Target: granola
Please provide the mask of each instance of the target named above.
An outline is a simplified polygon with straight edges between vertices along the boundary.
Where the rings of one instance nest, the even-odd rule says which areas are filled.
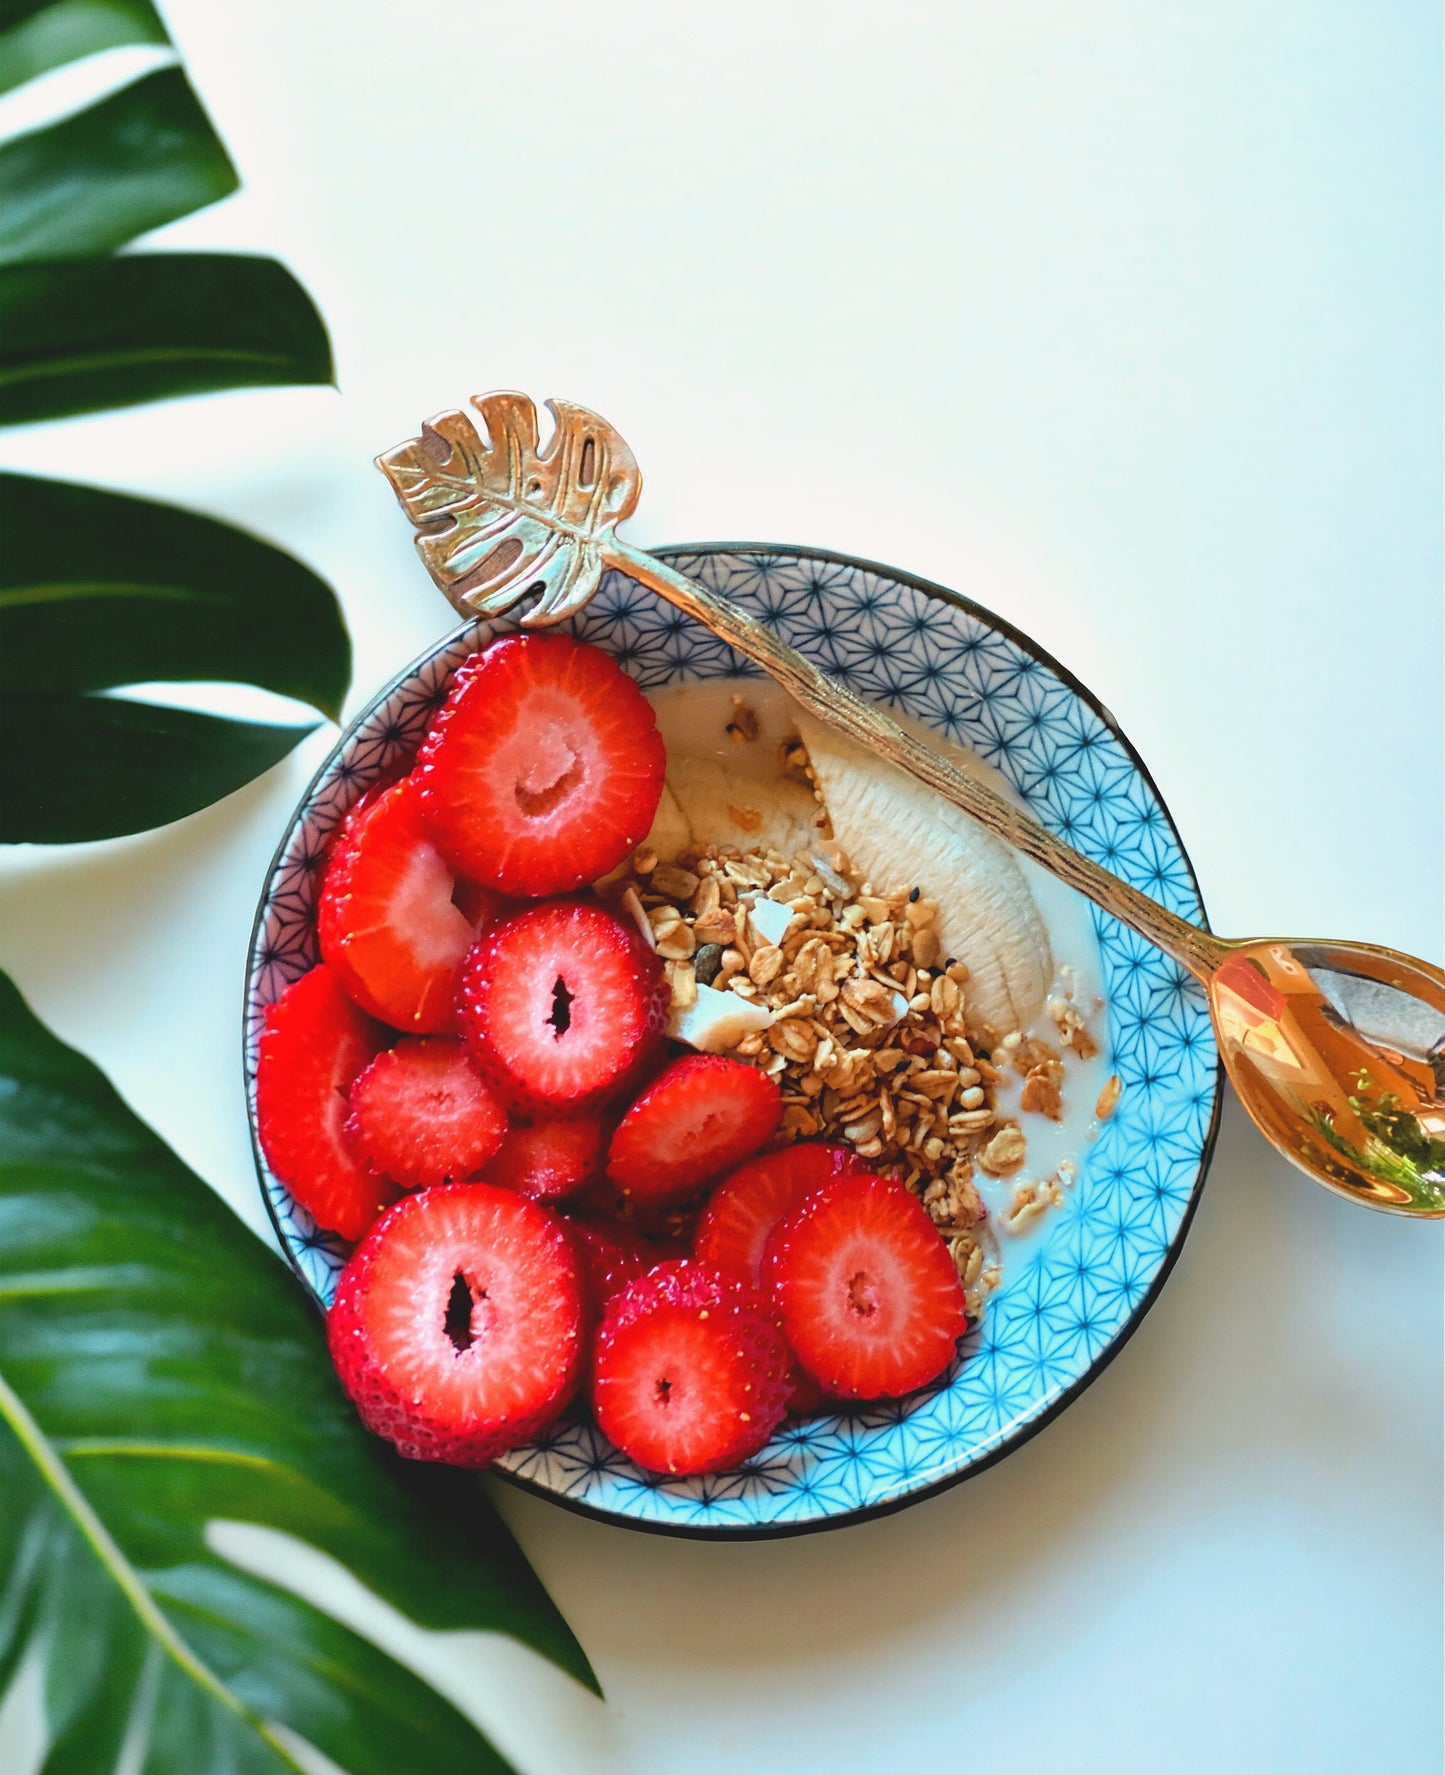
[[[1047,1178],[1025,1181],[1016,1186],[1009,1206],[999,1217],[1001,1227],[1009,1234],[1017,1235],[1024,1232],[1049,1209],[1061,1204],[1066,1190],[1071,1187],[1076,1175],[1076,1166],[1070,1159],[1061,1159]]]
[[[1097,1055],[1098,1047],[1088,1027],[1086,1017],[1075,1001],[1077,978],[1075,969],[1065,962],[1059,969],[1060,991],[1049,996],[1046,1002],[1046,1011],[1058,1031],[1062,1047],[1072,1050],[1082,1060],[1086,1061]],[[1096,998],[1092,1007],[1096,1011],[1102,1008],[1102,1000]]]

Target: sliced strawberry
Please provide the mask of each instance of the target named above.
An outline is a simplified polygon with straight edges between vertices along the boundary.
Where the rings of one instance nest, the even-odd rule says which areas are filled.
[[[849,1147],[803,1143],[752,1159],[718,1184],[706,1202],[694,1236],[693,1251],[698,1258],[747,1279],[756,1289],[763,1287],[763,1260],[768,1239],[778,1222],[796,1209],[811,1192],[840,1175],[867,1171],[864,1163]],[[787,1415],[798,1419],[819,1414],[837,1402],[797,1361],[791,1369]]]
[[[931,1381],[947,1367],[966,1325],[963,1288],[948,1251],[925,1210],[901,1183],[858,1173],[840,1176],[816,1191],[776,1227],[768,1243],[764,1268],[772,1299],[789,1342],[807,1371],[838,1397],[862,1399],[898,1397]]]
[[[612,1121],[597,1114],[569,1120],[512,1118],[502,1146],[486,1167],[486,1180],[541,1200],[551,1200],[572,1194],[596,1178],[602,1170]]]
[[[687,1255],[675,1241],[659,1241],[646,1238],[631,1229],[583,1217],[574,1217],[568,1221],[577,1249],[586,1283],[587,1298],[593,1317],[600,1317],[613,1296],[657,1265]]]
[[[632,926],[589,901],[555,901],[527,910],[492,927],[475,946],[465,964],[459,998],[459,1019],[475,1059],[513,1106],[524,1113],[577,1114],[630,1085],[656,1052],[671,1000],[660,961]]]
[[[794,1419],[805,1419],[834,1410],[840,1401],[795,1360],[789,1374],[790,1389],[784,1415]]]
[[[497,1152],[507,1131],[507,1114],[470,1062],[464,1042],[450,1037],[405,1038],[371,1062],[352,1085],[347,1133],[355,1149],[369,1165],[406,1189],[468,1179]]]
[[[345,844],[349,834],[361,821],[364,814],[370,809],[393,787],[410,774],[415,762],[415,752],[398,754],[389,764],[383,767],[365,790],[352,802],[339,826],[334,827],[324,843],[321,857],[315,865],[323,876]]]
[[[368,1169],[344,1134],[351,1084],[380,1050],[388,1034],[358,1009],[330,968],[322,964],[301,977],[268,1009],[260,1042],[257,1078],[257,1126],[261,1146],[269,1168],[322,1227],[352,1241],[360,1237],[397,1192],[392,1182]]]
[[[359,807],[349,819],[325,877],[318,910],[318,934],[324,960],[335,969],[351,995],[365,1010],[407,1033],[427,1034],[453,1030],[458,971],[478,932],[497,916],[501,904],[493,894],[470,883],[462,887],[421,824],[418,789],[409,777]]]
[[[455,880],[452,896],[453,903],[476,934],[496,920],[506,911],[511,909],[510,904],[489,889],[459,876]]]
[[[647,833],[655,816],[663,784],[665,754],[652,709],[633,681],[602,650],[561,635],[503,637],[463,663],[420,751],[417,770],[427,821],[439,847],[461,873],[514,896],[537,897],[564,892],[598,879],[625,859]]]
[[[340,1277],[327,1328],[332,1359],[364,1423],[409,1458],[478,1467],[537,1433],[566,1403],[578,1383],[584,1322],[581,1283],[572,1239],[554,1215],[513,1192],[480,1183],[436,1187],[405,1197],[380,1219],[357,1249]]]
[[[608,1172],[630,1201],[647,1206],[683,1199],[757,1151],[774,1134],[782,1113],[778,1083],[754,1067],[717,1055],[691,1055],[674,1062],[652,1082],[622,1118],[609,1149]]]
[[[804,1142],[751,1160],[718,1184],[705,1205],[695,1236],[694,1251],[697,1258],[738,1274],[759,1289],[763,1284],[763,1257],[769,1235],[778,1221],[798,1207],[806,1196],[836,1176],[867,1167],[849,1148]]]
[[[581,1188],[566,1204],[567,1212],[603,1219],[649,1240],[666,1242],[678,1247],[671,1255],[692,1255],[694,1234],[699,1210],[696,1201],[653,1204],[632,1201],[616,1182],[604,1174]]]
[[[788,1392],[789,1357],[781,1335],[759,1297],[736,1279],[688,1258],[653,1268],[612,1298],[597,1332],[591,1366],[591,1390],[599,1426],[614,1443],[640,1465],[655,1472],[673,1474],[717,1473],[759,1451],[782,1417]]]

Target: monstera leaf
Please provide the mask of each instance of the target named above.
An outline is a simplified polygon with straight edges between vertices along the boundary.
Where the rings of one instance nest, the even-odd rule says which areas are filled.
[[[285,267],[265,257],[223,254],[111,254],[140,234],[223,197],[237,188],[236,172],[181,69],[168,66],[134,81],[73,116],[0,145],[0,183],[8,199],[0,216],[0,423],[11,425],[215,389],[269,384],[330,382],[333,373],[326,331],[307,293]],[[0,0],[0,89],[67,59],[126,42],[166,43],[165,32],[148,0]]]
[[[0,262],[85,256],[110,252],[140,234],[216,201],[238,188],[237,174],[180,68],[166,67],[144,77],[75,115],[0,144],[0,187],[6,194],[0,215]]]
[[[333,595],[325,583],[290,556],[231,527],[165,506],[78,486],[3,474],[0,493],[6,516],[0,608],[0,840],[65,843],[121,835],[172,821],[234,790],[285,756],[309,728],[232,719],[105,694],[136,683],[225,681],[254,684],[337,716],[349,676],[350,645]]]
[[[283,758],[315,724],[242,720],[115,694],[134,684],[223,680],[280,692],[337,717],[349,677],[349,642],[331,589],[293,558],[231,528],[167,507],[74,486],[6,476],[3,481],[6,531],[0,579],[0,841],[57,843],[116,837],[179,819],[235,790]],[[235,190],[237,175],[182,71],[172,65],[135,80],[75,115],[0,144],[0,423],[17,424],[212,389],[332,379],[329,341],[313,303],[289,271],[270,259],[218,254],[112,256],[116,247]],[[119,43],[167,41],[150,0],[0,0],[0,86]]]
[[[169,40],[150,0],[0,0],[0,92],[74,59],[123,45],[146,44],[163,45]]]
[[[499,615],[534,590],[541,595],[522,622],[538,625],[560,621],[588,601],[604,570],[603,550],[615,544],[614,527],[635,510],[642,480],[632,451],[611,425],[586,409],[564,401],[548,401],[556,429],[545,453],[539,450],[537,407],[526,395],[504,390],[472,399],[488,430],[486,443],[459,409],[440,414],[424,425],[422,434],[376,459],[419,532],[416,545],[431,575],[463,614]]]
[[[0,271],[0,424],[13,425],[224,388],[330,382],[334,371],[324,325],[305,291],[286,268],[269,258],[227,254],[135,254],[116,257],[16,263]]]
[[[509,1633],[595,1688],[588,1662],[492,1510],[474,1475],[404,1463],[361,1428],[330,1370],[321,1324],[279,1262],[125,1105],[93,1066],[46,1031],[0,974],[0,1689],[30,1655],[43,1660],[50,1775],[124,1766],[143,1775],[259,1775],[297,1768],[286,1733],[302,1736],[352,1775],[392,1775],[415,1770],[499,1772],[508,1766],[453,1707],[388,1655],[298,1598],[227,1563],[208,1544],[207,1523],[236,1520],[284,1530],[345,1562],[362,1582],[423,1626]]]

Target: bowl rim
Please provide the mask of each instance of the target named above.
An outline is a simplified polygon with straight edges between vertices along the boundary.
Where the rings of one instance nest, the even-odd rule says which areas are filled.
[[[569,1497],[534,1480],[494,1466],[485,1470],[490,1476],[583,1518],[640,1533],[693,1541],[740,1542],[786,1539],[853,1526],[891,1515],[947,1491],[984,1472],[1036,1436],[1092,1385],[1129,1343],[1159,1297],[1182,1252],[1211,1167],[1220,1126],[1226,1083],[1223,1061],[1216,1053],[1213,1108],[1200,1148],[1197,1174],[1177,1229],[1146,1292],[1106,1349],[1050,1404],[1006,1435],[994,1448],[958,1470],[918,1489],[854,1509],[802,1521],[765,1524],[686,1524],[648,1520]],[[1101,719],[1155,799],[1168,825],[1199,910],[1199,928],[1211,930],[1194,865],[1170,810],[1148,766],[1107,706],[1074,672],[1012,622],[952,588],[882,562],[819,546],[750,541],[704,541],[659,545],[648,552],[664,560],[705,555],[771,556],[820,562],[876,575],[963,611],[1005,638],[1052,674]],[[258,937],[267,912],[269,887],[296,825],[351,734],[433,655],[478,619],[468,618],[448,629],[384,683],[363,706],[340,726],[337,739],[308,781],[286,821],[264,874],[246,951],[242,985],[242,1053],[244,1058],[249,996]],[[265,1164],[249,1099],[247,1124],[258,1189],[282,1257],[323,1319],[327,1309],[293,1254],[264,1181]]]

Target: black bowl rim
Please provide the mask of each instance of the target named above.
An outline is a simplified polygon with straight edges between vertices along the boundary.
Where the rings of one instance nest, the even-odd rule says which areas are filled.
[[[1193,1221],[1217,1143],[1225,1089],[1225,1067],[1216,1059],[1213,1112],[1201,1147],[1197,1174],[1181,1221],[1148,1291],[1106,1349],[1045,1410],[1018,1427],[989,1452],[958,1471],[894,1499],[803,1522],[751,1525],[682,1525],[648,1521],[569,1498],[537,1482],[496,1467],[487,1470],[494,1478],[582,1517],[635,1532],[687,1540],[730,1543],[785,1539],[848,1527],[891,1515],[944,1492],[983,1472],[1032,1439],[1074,1402],[1111,1364],[1143,1323],[1176,1265]],[[1007,639],[1057,677],[1104,722],[1154,796],[1168,824],[1200,908],[1200,927],[1210,929],[1197,876],[1179,830],[1150,770],[1107,706],[1070,670],[1013,623],[950,588],[889,565],[831,549],[794,544],[714,541],[664,545],[648,551],[664,560],[702,555],[767,556],[807,560],[860,570],[900,584],[962,610]],[[469,619],[449,631],[388,680],[341,730],[337,740],[308,783],[286,823],[263,879],[269,884],[296,823],[351,732],[366,719],[443,644],[475,620]],[[258,1187],[282,1255],[317,1309],[325,1314],[322,1302],[291,1252],[263,1181],[264,1165],[248,1095],[247,1116]],[[265,908],[263,889],[247,949],[242,1012],[243,1054],[252,962]]]

